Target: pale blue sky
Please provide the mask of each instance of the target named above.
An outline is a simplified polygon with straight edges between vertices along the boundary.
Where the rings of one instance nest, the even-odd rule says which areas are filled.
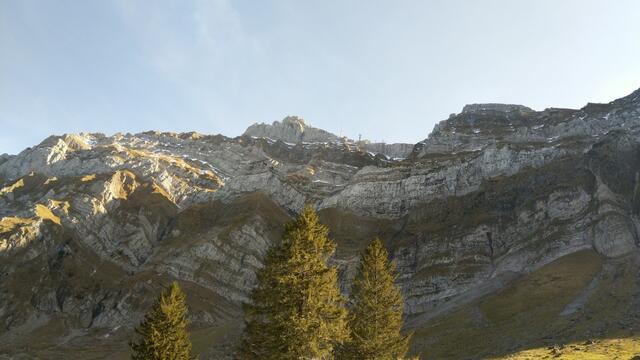
[[[302,115],[310,124],[352,137],[362,136],[374,140],[416,142],[425,138],[436,123],[471,102],[521,103],[539,110],[548,107],[581,107],[587,102],[605,102],[627,94],[640,86],[640,0],[534,0],[346,1],[284,1],[184,1],[0,0],[0,152],[16,153],[50,135],[71,132],[136,132],[150,129],[239,135],[252,122],[270,122],[288,115]]]

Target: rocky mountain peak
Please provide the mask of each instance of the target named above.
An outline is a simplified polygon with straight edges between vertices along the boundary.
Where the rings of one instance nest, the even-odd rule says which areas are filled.
[[[341,137],[322,129],[316,128],[307,124],[303,118],[296,116],[287,116],[281,121],[275,121],[271,124],[257,123],[250,126],[243,135],[259,138],[267,138],[273,140],[278,140],[288,143],[321,143],[336,142],[353,144],[366,151],[376,154],[382,154],[389,158],[404,158],[410,154],[413,149],[414,144],[400,143],[389,144],[383,143],[372,143],[365,139],[357,142],[346,137]]]
[[[293,143],[310,142],[327,142],[341,140],[338,136],[327,131],[307,125],[301,117],[293,116],[287,116],[281,121],[275,121],[271,124],[259,123],[254,124],[248,127],[244,134],[246,136],[270,138],[270,139]]]
[[[303,128],[307,126],[304,119],[300,117],[296,116],[286,116],[282,121],[283,124],[289,124],[299,126]]]
[[[462,112],[465,113],[471,113],[487,111],[498,112],[515,112],[530,113],[535,111],[523,105],[511,104],[487,103],[479,103],[477,104],[469,104],[464,106]]]

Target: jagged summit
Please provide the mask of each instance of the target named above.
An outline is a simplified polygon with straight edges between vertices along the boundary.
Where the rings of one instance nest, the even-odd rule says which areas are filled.
[[[299,125],[299,126],[304,127],[306,126],[305,120],[301,117],[297,116],[290,116],[292,115],[285,117],[282,121],[282,123],[287,123]]]
[[[245,136],[263,137],[291,143],[310,142],[323,142],[338,141],[341,139],[336,135],[324,130],[307,125],[301,117],[293,116],[287,116],[281,121],[275,121],[271,124],[259,123],[254,124],[248,127],[244,134]]]
[[[372,143],[366,140],[355,141],[346,137],[341,137],[322,129],[316,128],[307,124],[302,117],[295,116],[287,116],[281,121],[275,121],[271,124],[257,123],[249,126],[243,135],[261,138],[265,138],[283,141],[287,143],[320,143],[336,142],[352,144],[367,151],[377,154],[382,154],[389,158],[396,159],[407,157],[413,149],[414,144],[402,143],[387,144],[385,143]]]
[[[489,103],[479,103],[477,104],[469,104],[464,106],[462,112],[464,113],[468,113],[484,111],[507,112],[515,112],[530,113],[535,111],[523,105],[511,104]]]

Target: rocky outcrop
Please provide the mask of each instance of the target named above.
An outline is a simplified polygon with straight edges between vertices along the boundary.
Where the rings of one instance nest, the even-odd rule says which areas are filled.
[[[323,130],[307,125],[303,119],[295,116],[290,116],[283,119],[281,122],[275,121],[271,124],[253,124],[245,131],[244,136],[268,139],[272,141],[280,141],[291,144],[308,143],[327,143],[332,142],[349,144],[375,154],[381,154],[392,159],[401,159],[407,157],[413,149],[414,144],[398,143],[391,144],[381,143],[371,143],[366,140],[355,141],[345,137],[341,137]]]
[[[375,236],[383,238],[397,263],[410,326],[419,330],[437,316],[443,316],[498,291],[512,281],[576,252],[590,250],[606,261],[616,261],[637,252],[640,223],[640,91],[608,104],[590,104],[580,110],[550,109],[535,111],[519,105],[475,104],[439,123],[426,140],[416,145],[357,143],[306,125],[302,119],[290,117],[270,125],[252,125],[242,137],[231,138],[193,133],[87,134],[53,136],[15,156],[0,156],[0,351],[15,354],[41,350],[40,357],[60,357],[68,346],[108,339],[115,348],[121,345],[148,305],[148,298],[169,280],[179,279],[194,302],[192,319],[199,329],[225,326],[233,336],[216,338],[206,352],[216,359],[229,355],[243,322],[237,321],[267,248],[279,239],[283,224],[306,204],[314,204],[339,245],[333,263],[339,266],[343,290],[348,291],[359,251]],[[22,350],[17,344],[41,333],[48,333],[50,343],[38,350]]]
[[[244,134],[246,136],[263,137],[291,143],[312,142],[323,142],[340,141],[339,137],[327,131],[309,126],[305,122],[302,118],[294,116],[289,116],[280,121],[275,121],[271,124],[254,124],[247,128]]]
[[[534,111],[526,106],[510,104],[488,103],[483,104],[470,104],[464,106],[462,112],[465,113],[490,112],[503,113],[510,113],[514,112],[524,114],[529,113],[533,113]]]
[[[0,164],[2,164],[2,163],[7,161],[8,160],[12,157],[11,155],[4,153],[6,154],[0,154]]]

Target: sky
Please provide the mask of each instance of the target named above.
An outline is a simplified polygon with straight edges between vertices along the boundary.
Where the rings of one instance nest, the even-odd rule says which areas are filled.
[[[393,0],[273,0],[147,1],[123,0],[0,0],[0,153],[17,153],[53,134],[88,132],[193,131],[237,137],[253,122],[271,122],[292,114],[303,117],[307,123],[350,138],[361,136],[376,141],[415,143],[426,138],[436,123],[470,103],[494,102],[523,104],[538,110],[550,107],[580,108],[588,102],[607,102],[640,88],[640,1],[634,0]]]

